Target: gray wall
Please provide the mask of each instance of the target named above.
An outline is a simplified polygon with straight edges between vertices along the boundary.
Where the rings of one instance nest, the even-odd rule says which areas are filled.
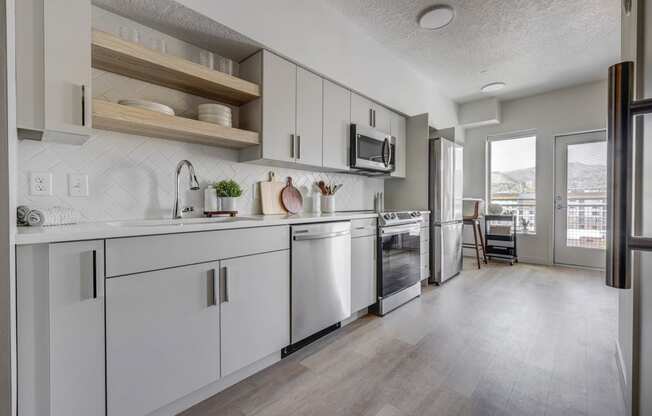
[[[606,128],[606,82],[600,81],[515,100],[502,102],[501,124],[466,130],[464,154],[464,197],[486,199],[486,141],[489,136],[516,133],[528,130],[535,130],[537,137],[536,159],[537,167],[536,178],[537,200],[537,234],[519,236],[519,257],[524,261],[548,264],[553,262],[553,215],[554,171],[553,166],[555,136]]]

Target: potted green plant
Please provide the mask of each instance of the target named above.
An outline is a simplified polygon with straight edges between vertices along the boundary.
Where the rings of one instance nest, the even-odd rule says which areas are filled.
[[[221,211],[237,211],[236,204],[236,199],[242,195],[242,189],[238,183],[232,180],[224,180],[217,182],[214,186],[216,190],[217,196],[220,200],[221,204]]]

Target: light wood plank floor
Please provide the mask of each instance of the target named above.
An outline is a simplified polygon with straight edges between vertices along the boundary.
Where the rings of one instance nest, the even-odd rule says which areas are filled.
[[[605,287],[600,272],[518,264],[512,267],[495,263],[479,271],[467,260],[463,274],[440,287],[428,286],[420,298],[383,318],[367,316],[347,326],[267,369],[184,412],[185,416],[231,415],[282,416],[300,415],[387,416],[410,415],[595,415],[616,416],[624,414],[615,357],[617,292]]]

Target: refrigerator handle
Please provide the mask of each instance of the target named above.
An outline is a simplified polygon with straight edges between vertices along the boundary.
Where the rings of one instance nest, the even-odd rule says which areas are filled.
[[[609,67],[608,87],[607,152],[607,198],[606,285],[620,289],[631,289],[630,256],[632,250],[652,251],[652,239],[632,235],[633,213],[633,192],[634,162],[633,116],[652,113],[652,99],[633,101],[634,81],[634,62],[626,61]]]

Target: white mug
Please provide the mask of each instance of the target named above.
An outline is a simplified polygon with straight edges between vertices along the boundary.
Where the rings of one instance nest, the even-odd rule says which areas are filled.
[[[335,199],[334,195],[322,195],[321,202],[322,207],[321,208],[323,213],[334,213],[335,211]]]

